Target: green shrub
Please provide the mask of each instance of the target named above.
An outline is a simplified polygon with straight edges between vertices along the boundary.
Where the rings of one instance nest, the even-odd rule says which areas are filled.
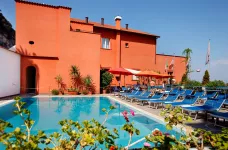
[[[196,86],[202,86],[202,85],[199,81],[193,80],[188,80],[187,82],[186,80],[185,87],[185,88],[189,88],[187,89],[192,88]]]
[[[100,83],[101,87],[105,89],[108,88],[108,85],[109,87],[112,81],[113,75],[107,71],[103,70],[101,70],[101,76]]]
[[[54,89],[50,92],[52,92],[52,95],[59,95],[59,90],[55,89]]]
[[[220,80],[213,80],[215,81],[211,81],[206,84],[207,87],[220,87],[225,86],[225,85],[224,81]]]
[[[83,81],[85,89],[86,90],[91,92],[93,93],[97,92],[95,90],[95,86],[93,82],[92,77],[89,75],[87,75],[87,76],[83,78]]]

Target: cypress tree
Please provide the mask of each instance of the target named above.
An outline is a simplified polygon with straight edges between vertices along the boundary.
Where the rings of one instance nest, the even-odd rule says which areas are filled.
[[[204,76],[203,75],[202,85],[205,85],[210,82],[210,76],[208,70],[206,70]]]

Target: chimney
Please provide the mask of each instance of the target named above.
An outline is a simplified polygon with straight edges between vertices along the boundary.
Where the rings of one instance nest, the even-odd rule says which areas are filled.
[[[88,17],[85,17],[85,23],[88,23]]]
[[[101,25],[104,25],[104,18],[101,18]]]
[[[120,29],[121,27],[121,21],[122,17],[121,16],[117,16],[115,17],[116,29]]]
[[[126,29],[128,29],[128,24],[126,24]]]

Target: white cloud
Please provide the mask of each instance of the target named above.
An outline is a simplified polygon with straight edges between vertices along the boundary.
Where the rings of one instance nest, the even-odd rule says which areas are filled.
[[[212,61],[211,64],[212,66],[221,65],[228,65],[228,59],[220,59],[218,60]]]

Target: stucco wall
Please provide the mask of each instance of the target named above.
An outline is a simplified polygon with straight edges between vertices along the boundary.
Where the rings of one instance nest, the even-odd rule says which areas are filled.
[[[95,33],[99,33],[101,37],[99,42],[100,46],[99,44],[100,50],[100,63],[101,67],[116,67],[116,50],[117,52],[116,47],[117,47],[116,40],[116,33],[115,31],[101,28],[96,28],[95,26],[94,31]],[[101,45],[102,43],[102,38],[109,38],[110,40],[110,49],[103,49]]]
[[[74,30],[79,29],[82,31],[89,32],[93,32],[93,25],[89,24],[78,23],[72,22],[70,24],[72,29]]]
[[[0,71],[1,69],[0,76],[0,97],[4,97],[12,95],[19,94],[20,92],[20,55],[0,47]]]
[[[57,22],[59,15],[58,15],[61,11],[60,9],[56,9],[47,7],[32,5],[25,4],[16,2],[16,32],[17,30],[16,38],[16,42],[17,52],[21,53],[24,55],[48,56],[57,56],[58,45],[56,44],[58,39],[57,38],[59,30],[56,28],[60,27],[62,22]],[[35,45],[30,45],[28,41],[33,41]],[[43,46],[43,45],[45,45],[45,50]],[[68,28],[69,28],[70,31],[70,25]]]
[[[57,74],[56,73],[56,65],[58,60],[52,60],[44,58],[41,59],[31,58],[23,56],[22,55],[21,62],[21,93],[26,93],[28,87],[27,86],[27,82],[26,71],[27,67],[32,66],[36,68],[36,74],[35,79],[36,77],[36,84],[35,82],[36,88],[36,92],[39,93],[49,93],[51,89],[56,88],[57,86],[56,82],[54,79]]]
[[[163,55],[157,54],[156,57],[156,70],[160,71],[161,73],[165,73],[165,65],[167,61],[169,66],[173,58],[174,60],[174,66],[173,73],[174,77],[178,83],[179,82],[180,82],[182,77],[186,70],[186,64],[184,60],[185,60],[185,57],[177,56],[176,57],[167,55]]]
[[[155,59],[156,49],[155,51],[156,45],[156,39],[152,37],[148,36],[143,36],[131,33],[122,33],[121,31],[121,66],[127,68],[131,68],[143,70],[150,69],[154,69],[155,65]],[[128,47],[125,47],[125,44],[128,43]]]
[[[16,3],[16,27],[17,31],[16,38],[16,44],[17,50],[22,49],[24,55],[29,55],[22,57],[22,66],[21,73],[22,75],[21,80],[23,89],[20,91],[25,94],[26,84],[26,68],[29,66],[34,66],[36,69],[36,85],[37,93],[49,93],[51,89],[57,88],[57,84],[54,78],[58,75],[61,75],[68,88],[71,86],[71,83],[69,74],[70,66],[74,65],[78,66],[83,76],[90,75],[92,76],[95,85],[97,94],[99,92],[100,80],[100,34],[95,34],[80,32],[74,32],[70,31],[70,10],[66,9],[56,9],[48,7],[33,5],[29,5],[25,3]],[[35,44],[31,45],[28,44],[29,40],[34,40]],[[56,59],[51,59],[56,56]],[[27,57],[32,56],[34,57]]]

